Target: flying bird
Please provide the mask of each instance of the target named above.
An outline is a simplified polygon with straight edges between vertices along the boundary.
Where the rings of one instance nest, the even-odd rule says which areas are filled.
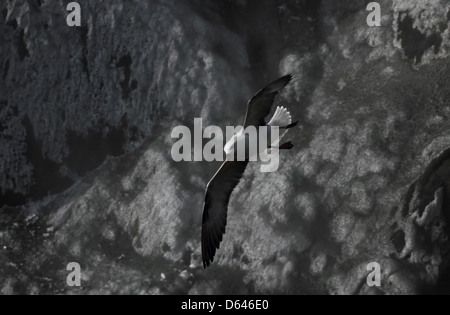
[[[227,209],[231,194],[239,182],[244,173],[249,160],[247,155],[245,161],[240,161],[236,160],[232,161],[226,160],[219,169],[207,185],[203,209],[201,240],[203,267],[205,268],[213,262],[216,251],[218,249],[223,238],[227,222]],[[275,97],[292,79],[292,75],[288,74],[273,82],[260,91],[247,102],[247,110],[243,127],[254,126],[258,129],[261,126],[268,128],[270,133],[270,128],[276,126],[285,131],[280,134],[280,138],[286,133],[288,129],[296,126],[298,122],[292,123],[291,115],[287,109],[283,107],[278,107],[269,123],[266,123],[265,119],[270,113]],[[245,135],[241,132],[230,139],[223,149],[228,156],[235,153],[236,143],[242,140]],[[293,146],[291,141],[277,147],[282,150],[290,150]],[[266,151],[269,148],[261,148]]]

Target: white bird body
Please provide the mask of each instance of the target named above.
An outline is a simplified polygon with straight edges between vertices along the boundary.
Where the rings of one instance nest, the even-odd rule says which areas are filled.
[[[266,154],[268,148],[278,147],[281,140],[287,132],[287,128],[286,130],[279,131],[278,137],[274,139],[271,138],[273,127],[277,127],[281,130],[292,123],[291,115],[287,109],[283,107],[277,107],[277,108],[271,120],[267,125],[256,128],[256,134],[254,134],[255,139],[250,139],[250,134],[252,133],[247,132],[249,127],[253,127],[255,126],[250,126],[245,129],[243,128],[229,139],[225,145],[224,150],[227,160],[235,160],[238,148],[242,148],[246,150],[243,156],[248,160],[257,160],[257,157]],[[264,146],[260,145],[260,132],[264,132],[267,139]],[[257,146],[255,151],[250,151],[249,147],[251,142],[256,142]]]

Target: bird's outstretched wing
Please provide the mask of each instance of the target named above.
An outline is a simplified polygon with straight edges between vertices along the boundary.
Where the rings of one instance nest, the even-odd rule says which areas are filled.
[[[260,91],[254,96],[250,100],[247,105],[247,111],[244,124],[244,128],[251,126],[261,126],[265,125],[265,117],[270,113],[275,97],[281,89],[285,87],[292,79],[292,75],[288,74],[273,82],[266,87]]]
[[[238,184],[243,174],[248,163],[247,161],[225,161],[211,180],[207,186],[203,211],[202,228],[201,240],[202,246],[202,257],[204,268],[210,265],[210,262],[213,262],[216,251],[219,247],[224,233],[227,221],[227,209],[231,193]]]

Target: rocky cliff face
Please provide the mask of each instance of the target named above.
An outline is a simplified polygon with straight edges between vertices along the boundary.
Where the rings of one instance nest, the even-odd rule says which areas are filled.
[[[82,28],[69,28],[65,23],[65,1],[14,1],[0,3],[1,21],[0,103],[1,143],[0,281],[0,293],[123,293],[134,294],[275,293],[412,294],[449,291],[450,148],[449,63],[450,2],[442,0],[424,1],[381,1],[382,27],[367,27],[366,1],[187,1],[183,3],[167,1],[82,1]],[[202,117],[205,125],[234,125],[241,122],[247,99],[266,83],[289,71],[296,78],[277,99],[300,120],[301,127],[288,133],[296,147],[282,154],[280,169],[275,173],[260,173],[257,165],[250,166],[230,201],[227,232],[213,267],[204,271],[200,263],[200,221],[205,184],[214,173],[219,163],[172,161],[170,131],[178,124],[192,126],[194,117]],[[82,288],[66,287],[67,264],[74,261],[82,264]],[[371,262],[379,262],[382,274],[381,288],[366,286],[367,264]]]

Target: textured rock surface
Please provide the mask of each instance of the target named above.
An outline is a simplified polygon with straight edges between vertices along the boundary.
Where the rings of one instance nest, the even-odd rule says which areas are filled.
[[[192,1],[181,4],[169,1],[136,1],[82,2],[82,29],[66,27],[64,1],[16,1],[0,3],[1,23],[0,137],[2,205],[0,220],[0,293],[54,293],[207,294],[238,293],[412,294],[450,291],[449,255],[450,177],[449,32],[450,2],[442,0],[424,1],[382,1],[382,27],[366,27],[366,1]],[[240,123],[247,98],[264,84],[289,71],[296,77],[278,99],[300,119],[301,127],[288,133],[296,148],[283,153],[278,173],[261,174],[257,165],[250,166],[230,201],[227,232],[214,265],[205,271],[200,265],[200,219],[205,184],[219,163],[194,162],[174,163],[170,156],[170,129],[179,124],[192,125],[194,117],[202,117],[204,124],[228,125]],[[83,268],[82,288],[74,289],[65,286],[67,262],[78,261]],[[372,289],[366,285],[367,263],[378,262],[382,268],[382,287]]]

